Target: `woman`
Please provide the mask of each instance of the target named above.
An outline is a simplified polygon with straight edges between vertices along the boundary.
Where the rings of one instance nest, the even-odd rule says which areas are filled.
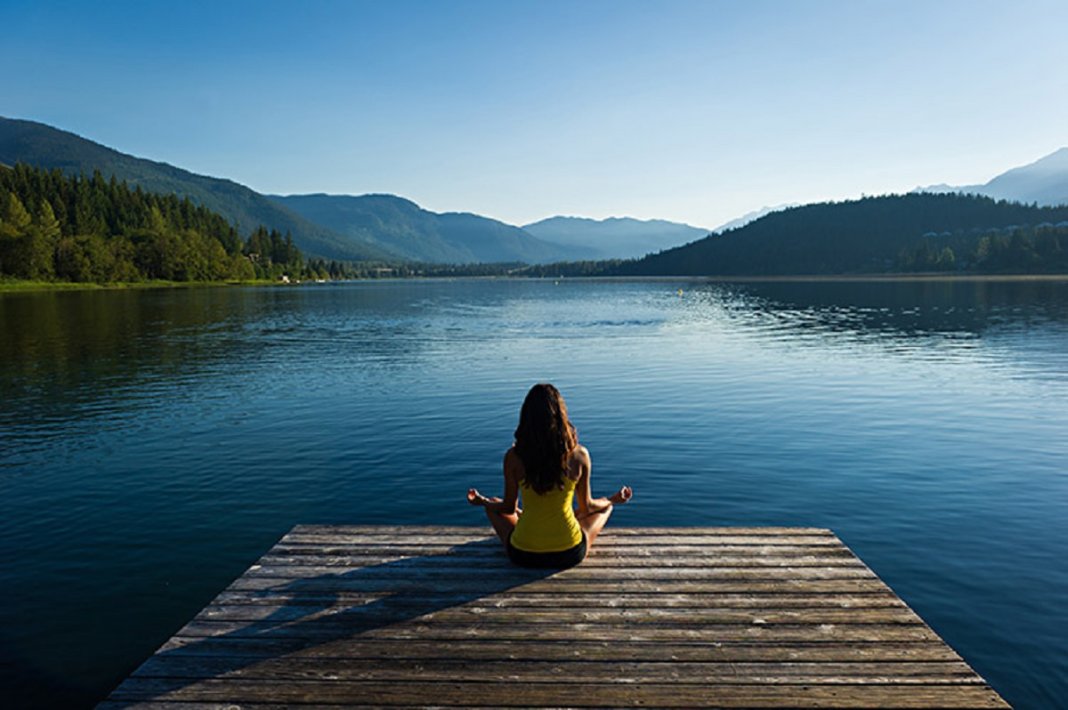
[[[626,485],[609,498],[592,498],[590,484],[591,459],[587,448],[578,444],[576,432],[569,419],[564,401],[558,390],[552,384],[537,384],[528,393],[522,406],[514,444],[506,453],[504,459],[504,497],[487,498],[471,488],[467,495],[470,504],[483,506],[494,529],[504,544],[509,558],[520,566],[541,568],[563,568],[575,565],[582,561],[611,514],[614,504],[623,504],[631,498],[632,490]],[[521,491],[524,511],[518,508],[518,499]],[[573,501],[577,496],[578,514],[573,510]]]

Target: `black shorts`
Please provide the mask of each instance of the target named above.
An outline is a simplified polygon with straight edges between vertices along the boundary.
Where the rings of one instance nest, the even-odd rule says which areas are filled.
[[[550,569],[562,569],[575,566],[584,560],[587,552],[587,540],[584,531],[581,542],[575,546],[566,550],[553,552],[531,552],[518,549],[513,547],[510,542],[510,537],[506,547],[509,559],[516,565],[529,568]]]

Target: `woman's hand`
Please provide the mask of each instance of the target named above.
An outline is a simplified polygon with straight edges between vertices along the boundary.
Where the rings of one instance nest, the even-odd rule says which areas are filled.
[[[476,489],[472,488],[468,490],[467,497],[468,502],[472,505],[480,505],[484,506],[488,503],[498,503],[503,500],[499,497],[488,498],[479,493]]]
[[[625,503],[631,499],[634,494],[630,486],[623,486],[618,492],[610,496],[609,499],[613,504],[621,504]]]

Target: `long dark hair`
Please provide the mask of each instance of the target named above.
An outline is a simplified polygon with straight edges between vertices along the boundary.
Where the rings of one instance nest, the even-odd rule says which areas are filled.
[[[558,390],[552,384],[535,384],[528,393],[521,408],[519,424],[515,432],[515,449],[524,465],[524,480],[536,493],[544,494],[555,488],[562,488],[567,474],[569,456],[578,443],[576,431],[569,419],[565,403]]]

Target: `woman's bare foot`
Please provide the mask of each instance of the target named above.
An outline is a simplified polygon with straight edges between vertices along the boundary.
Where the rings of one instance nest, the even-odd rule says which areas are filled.
[[[499,497],[487,497],[478,492],[476,489],[473,488],[468,490],[467,497],[468,502],[473,505],[484,505],[487,503],[497,503],[503,500]]]
[[[610,496],[609,499],[613,504],[623,504],[630,500],[633,495],[632,489],[628,486],[623,486],[618,492]]]

